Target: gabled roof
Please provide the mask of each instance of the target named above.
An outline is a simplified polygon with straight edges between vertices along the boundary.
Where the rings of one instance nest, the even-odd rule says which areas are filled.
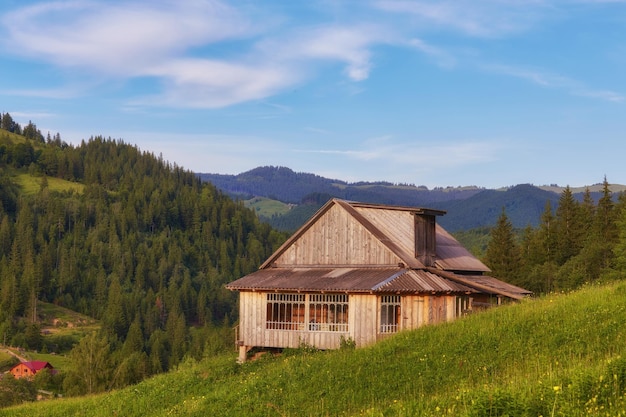
[[[332,199],[321,208],[275,252],[261,265],[260,270],[269,267],[289,248],[299,239],[322,217],[334,206],[338,206],[345,210],[375,238],[398,257],[405,266],[418,269],[426,267],[415,256],[414,215],[444,215],[446,211],[415,207],[395,206],[350,202],[338,199]],[[436,225],[436,264],[440,269],[455,271],[463,271],[480,273],[491,271],[485,265],[476,258],[445,230],[441,226]]]
[[[227,289],[234,290],[252,291],[337,292],[366,293],[478,293],[497,294],[516,299],[522,298],[531,292],[482,274],[491,271],[439,225],[435,225],[436,244],[434,267],[425,266],[416,256],[415,215],[432,216],[444,215],[445,211],[421,208],[358,203],[332,199],[319,210],[275,252],[261,265],[260,270],[228,284]],[[378,265],[366,264],[361,265],[313,264],[290,264],[283,259],[295,248],[302,251],[312,250],[305,237],[310,237],[316,233],[327,233],[326,239],[335,239],[342,234],[329,233],[318,225],[328,221],[331,212],[337,214],[337,210],[344,210],[351,222],[348,226],[368,236],[369,242],[375,241],[374,248],[382,248],[398,260],[397,264]],[[353,242],[343,236],[343,245],[349,245]],[[331,243],[340,246],[336,241]]]
[[[16,368],[18,366],[22,365],[26,367],[34,373],[41,371],[41,370],[46,368],[53,369],[53,367],[49,362],[43,361],[28,361],[24,362],[21,362],[13,367],[12,369]]]

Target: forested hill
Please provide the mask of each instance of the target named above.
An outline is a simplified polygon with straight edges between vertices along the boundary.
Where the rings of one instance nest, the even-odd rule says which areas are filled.
[[[480,192],[482,189],[474,186],[438,188],[431,190],[424,186],[417,186],[410,184],[394,184],[387,182],[365,182],[349,183],[339,180],[325,178],[314,174],[306,173],[298,173],[286,167],[265,166],[256,168],[238,175],[204,174],[198,174],[201,179],[212,183],[219,188],[235,197],[245,199],[254,196],[260,196],[267,197],[287,203],[298,204],[309,195],[314,193],[331,195],[343,199],[375,203],[401,205],[432,204],[439,202],[467,198]]]
[[[288,168],[267,166],[258,168],[236,175],[199,174],[200,178],[213,184],[236,199],[248,200],[254,197],[263,197],[289,204],[293,208],[288,212],[261,216],[274,227],[280,230],[293,231],[305,222],[311,214],[330,198],[334,197],[362,202],[435,208],[446,210],[447,214],[437,220],[451,232],[464,231],[476,228],[493,226],[504,208],[514,227],[537,226],[547,203],[556,207],[562,188],[558,187],[546,187],[546,189],[527,184],[518,185],[499,190],[479,188],[475,186],[457,187],[442,187],[430,189],[424,186],[378,182],[348,183],[305,173],[297,173]],[[585,189],[575,190],[575,197],[581,200]],[[592,197],[599,197],[599,187],[595,191],[590,189]]]
[[[235,202],[210,184],[201,182],[195,174],[120,141],[95,136],[75,147],[63,142],[59,135],[46,140],[40,133],[27,138],[23,133],[0,130],[0,332],[8,344],[23,345],[23,328],[38,325],[38,302],[54,303],[101,320],[102,330],[97,337],[109,348],[110,357],[96,390],[120,386],[171,368],[186,355],[201,357],[209,345],[209,337],[217,325],[229,327],[237,318],[236,295],[224,289],[224,284],[255,270],[286,238],[259,221],[252,211]],[[85,390],[85,386],[69,384],[68,392]],[[42,346],[26,346],[36,350]],[[228,332],[228,344],[233,336]]]

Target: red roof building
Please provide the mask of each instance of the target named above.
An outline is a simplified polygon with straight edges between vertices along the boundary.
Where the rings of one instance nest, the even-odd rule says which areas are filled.
[[[17,379],[24,378],[32,378],[39,372],[45,369],[54,370],[53,366],[49,362],[41,361],[30,361],[26,362],[22,362],[16,365],[10,369],[10,373]]]

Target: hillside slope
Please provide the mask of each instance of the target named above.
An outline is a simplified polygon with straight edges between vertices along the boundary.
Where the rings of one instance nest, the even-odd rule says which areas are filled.
[[[527,226],[536,227],[539,223],[541,216],[545,209],[547,202],[554,210],[558,205],[559,195],[553,192],[543,190],[528,184],[523,184],[504,190],[485,190],[464,200],[457,200],[438,204],[437,207],[446,210],[447,214],[438,220],[447,229],[451,231],[466,230],[495,225],[503,209],[515,228],[523,228]]]
[[[79,339],[61,348],[38,335],[46,320],[39,306],[43,302],[67,308],[100,321],[99,340],[108,346],[100,383],[88,388],[80,383],[81,373],[65,378],[57,390],[67,395],[124,386],[150,375],[168,370],[189,355],[199,358],[216,348],[219,333],[223,350],[231,341],[230,329],[238,314],[236,295],[225,289],[224,284],[255,270],[286,238],[258,220],[254,212],[233,201],[210,184],[201,182],[194,174],[121,141],[96,137],[75,146],[53,142],[34,141],[0,130],[0,336],[5,344],[38,351],[45,349],[58,354],[66,354]],[[26,327],[34,337],[24,337]]]
[[[327,415],[406,416],[540,416],[623,415],[626,403],[626,282],[589,287],[568,295],[558,295],[497,308],[453,322],[402,333],[368,348],[315,353],[305,348],[276,357],[267,357],[252,363],[237,366],[234,354],[197,363],[187,362],[176,371],[155,377],[135,386],[103,395],[33,404],[0,411],[0,415],[11,416],[122,415],[126,416],[163,415],[196,416],[323,416]]]

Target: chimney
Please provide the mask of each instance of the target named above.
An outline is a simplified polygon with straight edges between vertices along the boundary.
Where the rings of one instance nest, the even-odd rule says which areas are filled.
[[[436,234],[435,230],[436,220],[434,214],[415,213],[414,217],[415,231],[415,257],[423,264],[428,267],[434,266],[436,254]]]

